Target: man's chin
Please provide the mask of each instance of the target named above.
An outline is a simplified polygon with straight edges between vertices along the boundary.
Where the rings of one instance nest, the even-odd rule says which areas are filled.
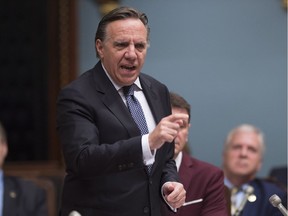
[[[235,176],[236,175],[240,178],[245,178],[250,175],[251,172],[247,170],[237,170],[239,171],[235,172]]]

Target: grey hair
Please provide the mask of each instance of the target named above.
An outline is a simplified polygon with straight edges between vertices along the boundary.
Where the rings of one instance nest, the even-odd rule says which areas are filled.
[[[224,147],[225,151],[227,150],[231,142],[232,138],[236,133],[241,132],[251,132],[255,133],[258,137],[260,144],[261,152],[262,156],[264,155],[265,151],[265,139],[264,134],[260,129],[253,125],[249,124],[242,124],[232,129],[228,134],[224,143]]]

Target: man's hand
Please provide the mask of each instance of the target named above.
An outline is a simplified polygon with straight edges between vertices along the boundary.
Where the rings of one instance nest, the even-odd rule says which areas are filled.
[[[168,204],[172,207],[176,209],[181,207],[184,203],[186,198],[186,192],[182,184],[178,182],[166,182],[163,186],[163,194],[164,198]]]
[[[182,126],[188,122],[188,117],[190,117],[186,114],[181,113],[177,113],[168,116],[162,119],[152,132],[149,135],[149,141],[150,149],[153,150],[160,148],[165,142],[171,142],[174,140],[178,133],[181,127]]]

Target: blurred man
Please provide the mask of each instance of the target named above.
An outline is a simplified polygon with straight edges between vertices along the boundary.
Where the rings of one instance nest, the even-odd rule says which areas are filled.
[[[223,152],[223,167],[225,178],[225,183],[231,190],[231,215],[252,216],[271,216],[282,215],[278,209],[274,207],[269,203],[269,199],[273,194],[277,194],[281,198],[284,205],[286,204],[287,196],[285,192],[276,185],[263,179],[256,178],[257,173],[260,169],[262,165],[263,156],[265,148],[263,133],[253,125],[243,124],[233,129],[228,135],[225,142]]]
[[[269,173],[268,178],[277,183],[282,187],[287,190],[287,165],[283,165],[283,166],[272,167]]]
[[[7,216],[48,216],[48,211],[46,203],[46,195],[44,190],[32,182],[30,181],[21,179],[17,177],[5,176],[2,169],[4,161],[8,152],[8,147],[6,135],[5,130],[0,122],[0,211],[0,215]]]
[[[176,214],[164,206],[163,211],[163,216],[215,216],[224,216],[228,215],[228,212],[226,204],[224,189],[224,176],[222,171],[217,167],[190,156],[187,152],[188,139],[190,124],[190,105],[184,98],[179,95],[174,93],[170,93],[170,97],[173,114],[180,113],[188,114],[189,120],[182,126],[175,139],[174,161],[176,161],[177,169],[179,174],[180,182],[182,182],[186,191],[186,204],[179,209]]]

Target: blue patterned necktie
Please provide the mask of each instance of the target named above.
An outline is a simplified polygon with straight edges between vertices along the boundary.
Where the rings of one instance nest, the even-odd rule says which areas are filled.
[[[127,105],[128,108],[133,118],[141,132],[141,135],[147,134],[149,133],[147,125],[143,111],[141,106],[139,102],[135,96],[134,95],[134,85],[130,85],[132,86],[124,86],[123,89],[124,94],[126,99]]]
[[[134,84],[131,84],[133,85],[123,87],[123,92],[126,99],[127,105],[128,108],[134,120],[141,132],[141,135],[147,134],[149,133],[145,117],[141,105],[137,99],[134,95]],[[149,174],[152,168],[152,165],[147,166],[148,172]]]

